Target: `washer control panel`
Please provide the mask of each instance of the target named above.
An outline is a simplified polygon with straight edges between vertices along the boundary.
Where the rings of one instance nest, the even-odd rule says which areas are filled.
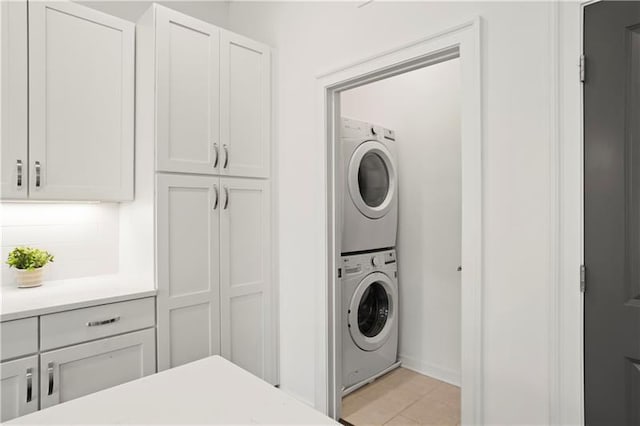
[[[395,131],[377,125],[371,124],[356,120],[342,117],[341,120],[341,125],[340,138],[371,138],[383,141],[395,141]]]
[[[395,250],[384,250],[382,251],[342,256],[342,273],[345,277],[354,275],[367,274],[373,271],[382,270],[396,269],[396,255]]]

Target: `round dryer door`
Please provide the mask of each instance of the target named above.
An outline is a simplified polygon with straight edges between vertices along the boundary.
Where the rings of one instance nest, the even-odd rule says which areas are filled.
[[[396,176],[395,165],[387,148],[381,142],[371,140],[363,143],[356,148],[350,160],[348,174],[348,187],[352,201],[362,214],[373,219],[381,218],[390,210],[393,198],[396,194]]]
[[[397,304],[397,288],[386,274],[379,272],[374,272],[363,279],[356,289],[351,301],[348,316],[349,331],[354,342],[361,349],[367,351],[374,351],[380,348],[387,340],[393,330],[393,325],[396,320]]]

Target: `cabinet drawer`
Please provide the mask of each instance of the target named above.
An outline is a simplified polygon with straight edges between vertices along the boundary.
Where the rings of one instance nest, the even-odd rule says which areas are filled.
[[[46,315],[40,317],[40,350],[42,351],[109,336],[154,326],[155,322],[155,309],[154,298],[140,299],[116,303]]]
[[[1,339],[0,354],[1,360],[14,358],[38,352],[38,326],[36,317],[32,317],[18,320],[4,322],[0,323],[0,333]]]

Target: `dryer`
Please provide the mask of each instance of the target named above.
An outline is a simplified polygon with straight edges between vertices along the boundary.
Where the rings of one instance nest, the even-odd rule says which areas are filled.
[[[342,359],[343,387],[344,394],[348,393],[397,365],[398,337],[398,291],[396,254],[395,250],[385,250],[371,253],[343,256],[341,262],[343,277],[341,282],[342,288],[342,337],[343,355]]]
[[[341,123],[340,142],[342,166],[339,186],[342,190],[342,254],[396,247],[398,211],[398,182],[395,137],[394,131],[372,124],[342,117]]]

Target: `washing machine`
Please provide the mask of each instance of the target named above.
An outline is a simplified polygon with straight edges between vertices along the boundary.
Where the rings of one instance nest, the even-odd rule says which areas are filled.
[[[395,247],[396,243],[398,213],[398,183],[395,132],[373,124],[342,117],[341,124],[340,141],[342,166],[339,186],[342,190],[343,213],[342,218],[342,254]]]
[[[398,341],[398,296],[396,250],[384,250],[363,254],[350,255],[341,257],[342,287],[342,337],[343,355],[342,360],[343,384],[343,396],[398,365],[397,361]]]

